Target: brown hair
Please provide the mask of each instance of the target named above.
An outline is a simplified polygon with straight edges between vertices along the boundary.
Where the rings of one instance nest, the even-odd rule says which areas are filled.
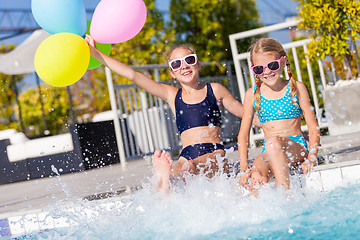
[[[273,52],[279,55],[279,57],[283,57],[287,56],[287,55],[282,45],[276,40],[272,38],[260,38],[251,45],[250,50],[250,54],[251,62],[253,57],[254,53],[258,53]],[[298,91],[296,86],[296,82],[292,77],[292,75],[290,69],[290,63],[287,57],[286,59],[286,63],[287,71],[289,75],[290,79],[289,82],[291,94],[291,100],[296,106],[297,104],[294,100],[294,96],[298,94]],[[261,87],[257,87],[254,94],[255,104],[255,109],[257,112],[260,108],[261,99],[260,94],[260,88]],[[260,86],[260,80],[259,76],[255,76],[257,84],[259,86]]]

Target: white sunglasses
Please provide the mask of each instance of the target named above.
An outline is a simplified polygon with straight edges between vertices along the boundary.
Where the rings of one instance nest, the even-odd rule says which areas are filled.
[[[179,70],[182,66],[182,62],[184,61],[188,66],[192,66],[196,64],[197,62],[197,55],[195,54],[190,54],[182,58],[176,59],[173,60],[169,62],[169,64],[170,68],[174,71]]]

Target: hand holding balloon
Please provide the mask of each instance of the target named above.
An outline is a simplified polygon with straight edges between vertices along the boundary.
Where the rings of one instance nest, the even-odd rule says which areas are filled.
[[[109,55],[111,51],[111,44],[106,44],[100,43],[96,44],[94,40],[91,38],[93,41],[93,44],[91,46],[96,48],[101,52],[109,56]],[[88,70],[91,70],[97,68],[103,64],[96,59],[92,57],[90,57],[90,61],[89,63]],[[87,30],[86,35],[89,35],[90,33],[90,31],[91,21],[87,21]],[[90,51],[92,51],[92,49],[90,46]],[[95,43],[96,45],[95,47]]]
[[[99,67],[103,62],[104,64],[104,60],[102,56],[101,57],[102,52],[98,49],[97,50],[97,45],[94,39],[88,34],[86,34],[85,39],[90,49],[90,58],[96,61],[100,64]],[[107,56],[109,55],[107,54],[106,54]],[[89,66],[90,68],[90,63]]]
[[[95,40],[90,36],[92,35],[86,34],[85,37],[86,42],[92,47],[96,49],[96,45]]]
[[[94,39],[88,34],[85,35],[85,40],[88,44],[90,48],[90,56],[92,56],[96,53],[94,53],[94,49],[98,49],[96,47],[96,43]]]

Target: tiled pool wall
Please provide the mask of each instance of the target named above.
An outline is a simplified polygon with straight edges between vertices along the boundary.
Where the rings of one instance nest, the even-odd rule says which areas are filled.
[[[354,183],[360,180],[360,160],[354,160],[352,161],[342,162],[324,165],[316,166],[313,172],[309,176],[305,176],[306,182],[306,187],[318,191],[330,191],[340,186],[346,186],[347,184]]]

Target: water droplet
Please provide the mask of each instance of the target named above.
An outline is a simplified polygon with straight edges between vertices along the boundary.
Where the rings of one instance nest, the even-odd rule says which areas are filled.
[[[352,122],[347,120],[346,122],[345,120],[345,125],[351,126],[352,124]]]

